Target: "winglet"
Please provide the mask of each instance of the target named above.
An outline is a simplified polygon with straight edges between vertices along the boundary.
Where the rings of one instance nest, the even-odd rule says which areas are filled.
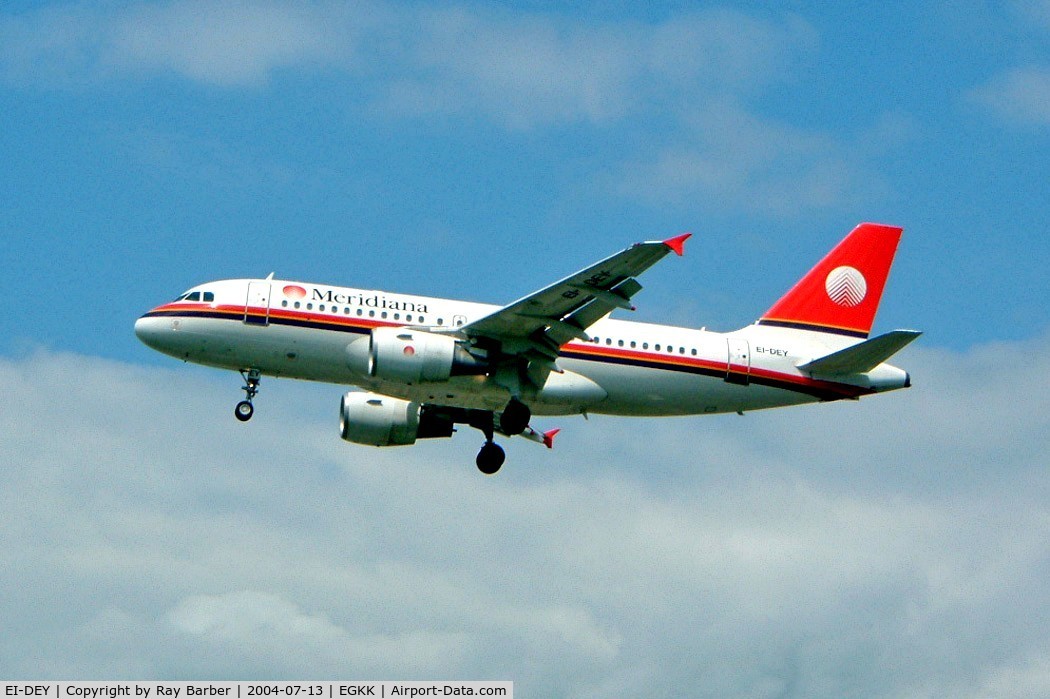
[[[553,442],[554,438],[561,430],[561,428],[557,428],[550,430],[543,433],[543,444],[549,449],[553,449]]]
[[[684,233],[661,242],[668,247],[679,256],[683,256],[684,252],[684,244],[687,239],[691,237],[692,233]]]

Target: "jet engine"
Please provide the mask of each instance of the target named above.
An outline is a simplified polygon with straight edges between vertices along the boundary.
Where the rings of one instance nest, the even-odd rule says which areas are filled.
[[[469,353],[451,336],[406,328],[380,327],[372,330],[368,338],[358,338],[347,347],[349,366],[357,372],[382,380],[411,384],[447,381],[451,376],[484,373],[486,367],[484,363]]]
[[[377,446],[411,445],[419,438],[450,437],[453,432],[453,421],[438,414],[428,407],[416,403],[372,393],[348,392],[342,398],[340,409],[340,433],[343,440],[356,443]]]

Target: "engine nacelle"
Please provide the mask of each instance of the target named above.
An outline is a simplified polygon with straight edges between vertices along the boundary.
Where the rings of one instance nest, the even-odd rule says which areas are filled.
[[[447,381],[451,376],[481,373],[486,369],[483,364],[460,346],[454,337],[408,328],[380,327],[372,330],[368,338],[361,338],[351,343],[347,349],[349,366],[356,371],[381,380],[411,384]]]
[[[453,434],[453,424],[451,420],[442,417],[416,403],[372,393],[348,392],[342,398],[340,410],[340,436],[346,441],[375,446],[412,445],[418,438],[449,437]]]

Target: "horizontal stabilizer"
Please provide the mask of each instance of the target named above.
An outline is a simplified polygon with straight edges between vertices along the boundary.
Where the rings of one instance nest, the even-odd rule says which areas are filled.
[[[895,330],[803,364],[799,368],[810,373],[829,376],[867,373],[891,357],[922,334],[920,331],[908,330]]]

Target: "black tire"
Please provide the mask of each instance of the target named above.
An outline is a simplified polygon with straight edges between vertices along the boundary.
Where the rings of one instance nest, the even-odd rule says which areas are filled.
[[[236,418],[242,422],[246,422],[252,418],[254,412],[254,408],[251,402],[247,401],[240,401],[235,407],[234,413]]]
[[[505,460],[505,452],[499,445],[493,442],[487,442],[481,449],[478,454],[476,460],[476,465],[481,472],[487,475],[493,475],[499,471]]]

